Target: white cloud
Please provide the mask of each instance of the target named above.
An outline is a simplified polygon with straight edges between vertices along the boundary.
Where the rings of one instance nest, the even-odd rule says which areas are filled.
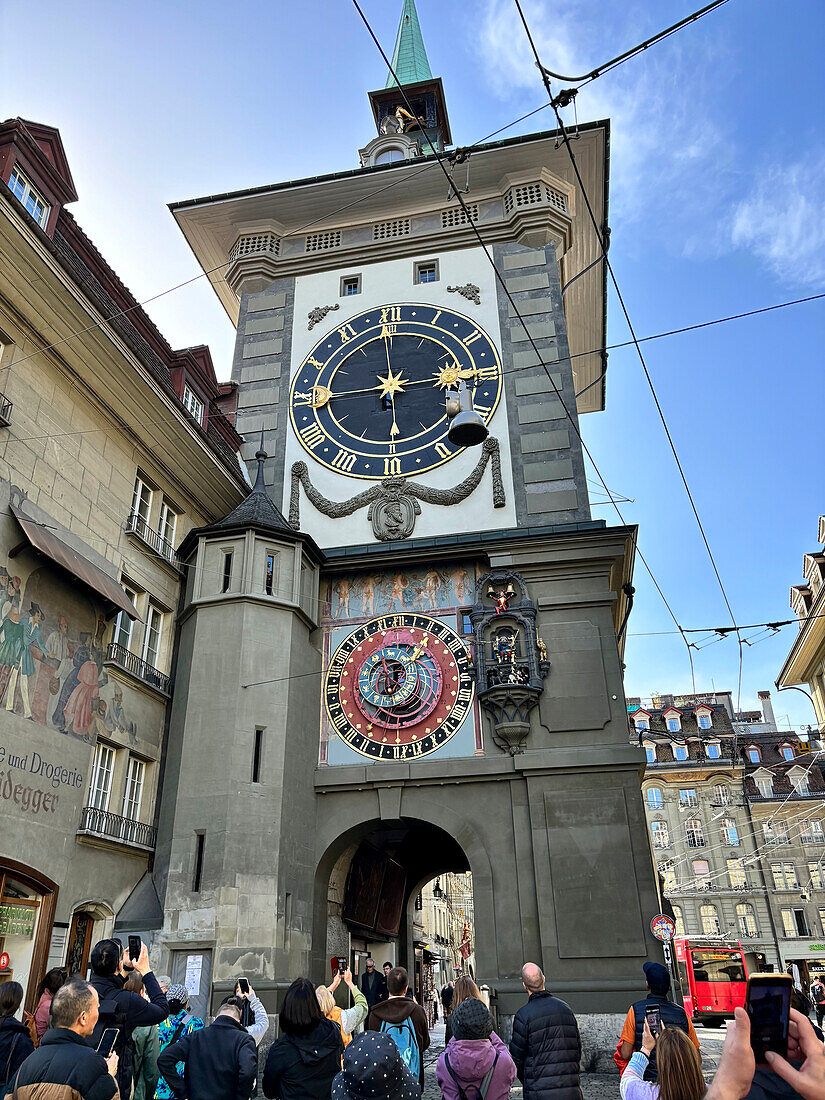
[[[734,207],[729,237],[735,246],[749,249],[779,278],[789,283],[816,286],[825,286],[825,155],[819,154],[808,160],[785,165],[775,165],[760,173],[748,195]]]

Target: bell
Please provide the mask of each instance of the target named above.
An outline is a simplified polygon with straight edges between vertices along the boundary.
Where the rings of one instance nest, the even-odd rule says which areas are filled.
[[[447,433],[448,439],[453,445],[460,447],[476,446],[482,444],[489,435],[489,431],[480,414],[473,410],[459,413],[452,421]]]
[[[463,381],[459,385],[458,393],[447,395],[447,416],[452,419],[447,435],[449,441],[455,446],[462,447],[481,445],[490,433],[480,414],[474,410],[471,392]]]

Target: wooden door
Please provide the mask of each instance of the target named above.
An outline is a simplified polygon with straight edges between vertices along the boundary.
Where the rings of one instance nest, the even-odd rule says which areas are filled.
[[[78,974],[85,978],[95,917],[87,912],[82,911],[74,913],[68,939],[65,968],[69,977]]]

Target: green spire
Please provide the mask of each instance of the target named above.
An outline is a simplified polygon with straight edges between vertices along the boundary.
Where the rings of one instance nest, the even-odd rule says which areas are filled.
[[[432,75],[427,57],[414,0],[404,0],[401,19],[398,31],[392,62],[392,68],[396,74],[400,85],[405,85],[432,79]],[[396,83],[390,71],[385,87],[395,87]]]

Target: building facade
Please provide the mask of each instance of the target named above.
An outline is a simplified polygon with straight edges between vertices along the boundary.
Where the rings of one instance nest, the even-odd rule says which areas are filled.
[[[818,970],[820,953],[825,953],[821,861],[825,855],[823,784],[818,745],[777,729],[769,691],[759,692],[762,713],[735,712],[729,693],[627,700],[632,737],[641,743],[647,756],[641,791],[662,898],[672,907],[678,935],[741,940],[750,969],[785,969],[796,962],[804,979]]]
[[[805,684],[814,707],[820,736],[825,732],[825,553],[822,549],[805,555],[803,563],[804,582],[791,588],[790,600],[792,609],[799,619],[799,630],[777,680],[777,686],[781,689]],[[819,516],[818,542],[825,547],[825,516]]]
[[[524,997],[519,971],[526,958],[542,963],[558,991],[580,1012],[621,1011],[640,992],[642,962],[658,949],[647,926],[657,904],[638,796],[639,750],[627,740],[620,634],[632,569],[633,531],[591,519],[577,416],[603,407],[604,345],[604,280],[599,245],[567,154],[554,131],[473,148],[466,210],[446,190],[435,155],[452,143],[443,84],[430,73],[412,0],[406,0],[395,54],[402,78],[370,94],[376,126],[353,171],[175,204],[171,209],[204,270],[226,265],[214,288],[238,330],[232,381],[237,384],[237,422],[257,489],[227,520],[190,532],[179,551],[188,570],[153,884],[164,907],[153,945],[159,965],[198,972],[203,1003],[214,1002],[244,969],[271,1011],[296,973],[322,980],[334,955],[395,959],[416,970],[416,898],[436,876],[472,873],[475,974],[488,986],[503,1031]],[[606,220],[608,124],[582,126],[575,153],[599,225]],[[451,437],[445,401],[462,383],[489,435],[482,446],[462,446]],[[473,231],[477,226],[512,297],[509,301]],[[593,899],[608,894],[616,901],[609,925]]]
[[[240,441],[229,419],[235,386],[219,387],[206,347],[173,351],[65,207],[77,198],[59,132],[53,128],[17,118],[0,124],[0,405],[0,589],[0,952],[10,960],[0,979],[21,981],[30,1009],[42,973],[54,964],[84,973],[93,940],[120,928],[136,895],[158,908],[149,873],[155,850],[157,802],[173,683],[177,608],[183,575],[176,550],[189,529],[222,515],[249,490],[237,457]]]
[[[420,916],[424,946],[423,963],[431,966],[430,985],[438,991],[449,981],[464,973],[475,979],[476,964],[474,952],[475,934],[472,883],[472,877],[469,872],[461,874],[451,872],[427,884],[422,891]]]

